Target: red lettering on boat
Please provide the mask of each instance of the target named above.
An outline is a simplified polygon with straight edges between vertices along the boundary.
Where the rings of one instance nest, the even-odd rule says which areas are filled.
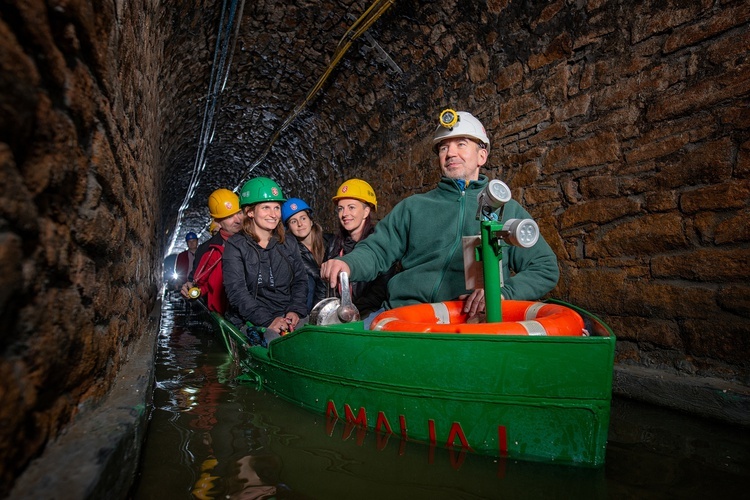
[[[445,444],[445,447],[452,451],[451,462],[454,468],[459,468],[465,459],[464,455],[466,451],[474,452],[460,423],[453,422],[449,430]],[[365,434],[368,427],[367,411],[364,407],[360,407],[356,415],[349,404],[345,403],[344,407],[345,424],[342,439],[347,440],[351,435],[354,428],[358,426],[356,438],[357,444],[361,446],[364,441]],[[377,446],[379,450],[383,450],[387,444],[389,436],[394,433],[387,417],[383,411],[378,411],[374,428],[377,435]],[[332,436],[334,426],[339,416],[334,402],[329,400],[326,406],[325,414],[327,419],[327,433]],[[428,419],[428,428],[430,452],[429,460],[430,464],[434,457],[434,448],[437,443],[437,435],[435,419]],[[399,426],[401,436],[399,450],[400,455],[405,452],[405,444],[408,439],[408,433],[405,415],[399,415]],[[505,426],[498,426],[498,444],[501,456],[507,456],[507,435]],[[460,454],[454,454],[457,447]],[[458,439],[458,448],[455,444]]]
[[[497,478],[501,479],[505,478],[506,474],[507,461],[507,457],[499,457],[498,462]]]
[[[450,447],[449,451],[449,455],[451,466],[455,470],[459,470],[463,464],[466,458],[467,450],[463,448],[457,453],[453,447]]]
[[[344,426],[342,433],[342,441],[348,440],[356,428],[355,438],[357,445],[361,446],[363,443],[367,432],[367,428],[357,424],[351,421],[345,421]]]
[[[507,448],[507,432],[505,426],[498,426],[498,444],[500,456],[507,456],[508,449]]]
[[[327,403],[326,410],[325,414],[327,418],[333,417],[336,419],[340,418],[339,417],[334,403],[331,399]]]
[[[348,403],[344,405],[345,414],[345,418],[347,422],[351,422],[366,428],[367,426],[367,420],[366,411],[364,407],[360,407],[359,411],[356,417],[355,417],[351,408]]]
[[[459,422],[454,422],[451,427],[449,432],[446,447],[453,449],[456,437],[459,439],[461,446],[462,450],[474,451],[469,444],[465,435]]]
[[[335,426],[339,418],[332,416],[329,417],[326,417],[326,432],[329,437],[332,437]]]
[[[375,427],[375,432],[381,432],[381,428],[384,427],[384,431],[389,434],[393,433],[390,425],[385,415],[382,411],[379,411],[378,414]]]
[[[344,422],[344,428],[342,432],[342,441],[346,441],[350,438],[353,431],[356,426],[351,422]]]
[[[356,433],[356,444],[361,447],[364,443],[365,438],[367,433],[367,428],[365,427],[358,427]]]
[[[376,436],[376,446],[379,451],[383,451],[385,448],[388,442],[391,435],[392,434],[384,433],[377,433]]]

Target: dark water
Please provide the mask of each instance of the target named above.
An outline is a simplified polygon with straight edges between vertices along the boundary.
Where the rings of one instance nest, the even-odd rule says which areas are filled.
[[[637,499],[686,498],[746,498],[750,480],[750,434],[745,430],[624,400],[613,400],[606,465],[596,470],[460,454],[415,443],[379,440],[373,433],[345,427],[341,422],[332,427],[323,419],[251,386],[235,383],[237,372],[205,318],[188,314],[183,303],[164,301],[158,352],[154,405],[137,481],[132,496],[136,499],[251,499],[274,498],[334,499],[345,498],[370,499],[595,498]]]

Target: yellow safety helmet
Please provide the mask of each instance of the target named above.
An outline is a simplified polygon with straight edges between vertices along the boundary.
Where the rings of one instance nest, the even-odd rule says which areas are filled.
[[[340,185],[335,196],[331,199],[335,202],[339,200],[339,199],[348,198],[356,199],[371,204],[377,211],[377,200],[373,189],[370,184],[363,180],[355,178],[346,181]]]
[[[214,220],[211,221],[209,228],[209,233],[213,235],[214,234],[219,230],[220,230],[221,226]]]
[[[215,219],[222,219],[233,215],[240,212],[241,208],[239,202],[239,198],[237,194],[227,189],[220,188],[214,191],[209,197],[208,204],[210,215]]]

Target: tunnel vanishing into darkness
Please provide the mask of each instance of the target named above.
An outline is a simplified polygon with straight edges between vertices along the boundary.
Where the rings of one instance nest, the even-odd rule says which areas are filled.
[[[288,194],[306,199],[330,229],[334,222],[330,199],[343,179],[360,176],[375,187],[382,217],[403,197],[430,189],[440,176],[429,143],[440,111],[447,107],[470,111],[484,122],[493,146],[484,174],[504,180],[536,220],[559,259],[562,279],[551,295],[596,313],[611,325],[618,337],[615,390],[619,394],[743,425],[749,425],[750,263],[750,6],[742,0],[672,1],[579,0],[395,1],[220,1],[144,0],[111,2],[10,0],[0,4],[0,338],[2,494],[60,432],[101,404],[146,331],[154,331],[152,315],[160,296],[162,258],[191,231],[201,232],[208,224],[207,197],[217,187],[235,188],[250,176],[272,176]]]

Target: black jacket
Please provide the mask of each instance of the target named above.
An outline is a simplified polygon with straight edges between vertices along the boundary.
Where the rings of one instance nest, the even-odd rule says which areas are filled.
[[[320,267],[311,251],[303,244],[299,244],[300,253],[308,275],[308,309],[310,309],[321,300],[326,298],[326,291],[327,285],[320,276]]]
[[[350,282],[350,286],[352,294],[352,301],[359,311],[362,318],[364,318],[370,313],[376,311],[382,307],[388,297],[387,286],[390,279],[396,272],[398,264],[396,262],[387,272],[379,274],[374,280],[367,282]],[[353,250],[357,243],[351,237],[347,236],[342,245],[339,238],[333,238],[330,242],[327,249],[325,260],[329,260],[347,254]],[[370,232],[362,238],[361,242],[374,231],[373,227]]]
[[[275,318],[283,316],[288,312],[295,312],[302,318],[308,314],[307,303],[307,274],[295,237],[287,237],[282,245],[274,236],[266,248],[262,247],[243,231],[229,238],[226,243],[223,258],[223,272],[224,286],[230,305],[226,317],[239,326],[249,320],[253,325],[267,327]]]

